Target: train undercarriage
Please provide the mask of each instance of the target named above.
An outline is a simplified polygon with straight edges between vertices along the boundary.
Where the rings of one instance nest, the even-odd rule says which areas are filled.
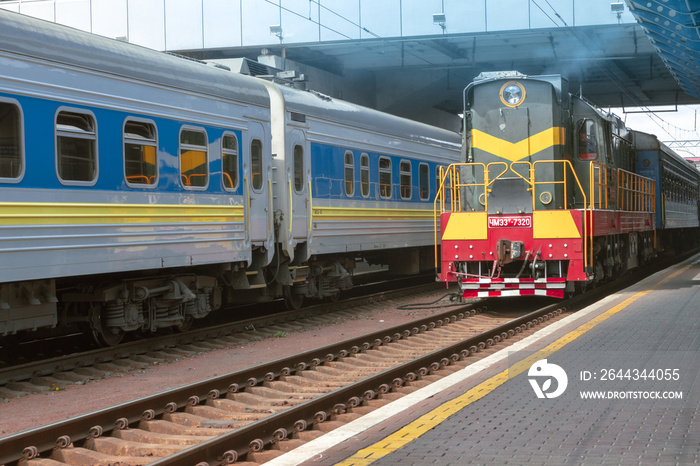
[[[263,266],[261,260],[253,260],[253,264],[233,263],[202,266],[186,270],[138,272],[122,274],[25,281],[0,284],[0,337],[38,332],[39,336],[68,333],[79,329],[88,334],[101,346],[116,346],[128,334],[148,334],[164,329],[187,331],[196,319],[200,319],[231,304],[266,302],[283,297],[288,309],[298,309],[309,299],[338,299],[342,291],[352,288],[356,265],[361,262],[383,264],[383,269],[395,274],[411,274],[432,267],[432,247],[403,249],[400,254],[393,254],[389,251],[368,258],[353,255],[313,258],[306,264],[299,266],[273,262]]]

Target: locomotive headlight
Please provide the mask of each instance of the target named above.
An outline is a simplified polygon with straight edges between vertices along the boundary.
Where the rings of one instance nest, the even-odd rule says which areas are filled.
[[[545,191],[541,193],[539,198],[542,204],[547,205],[552,202],[552,194],[549,192]]]
[[[516,107],[522,103],[525,97],[526,93],[524,88],[519,82],[511,81],[506,83],[501,87],[500,92],[500,98],[503,104],[509,107]]]

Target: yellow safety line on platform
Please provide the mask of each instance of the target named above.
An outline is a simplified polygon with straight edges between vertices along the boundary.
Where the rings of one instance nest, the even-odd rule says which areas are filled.
[[[646,290],[638,292],[619,304],[565,335],[536,353],[516,363],[509,368],[485,381],[458,397],[445,403],[419,418],[381,441],[359,451],[354,455],[335,465],[352,466],[368,465],[381,458],[399,449],[418,438],[467,406],[489,394],[508,380],[526,371],[537,361],[545,358],[564,347],[606,320],[658,287],[690,268],[692,263],[675,272]]]

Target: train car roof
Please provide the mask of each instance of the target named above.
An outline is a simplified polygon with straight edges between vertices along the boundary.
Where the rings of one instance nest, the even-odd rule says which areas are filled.
[[[269,107],[269,96],[263,84],[254,78],[234,73],[198,62],[160,52],[154,50],[89,33],[65,26],[0,9],[0,53],[4,52],[32,57],[52,62],[134,79],[232,100]]]
[[[634,146],[639,150],[657,150],[667,155],[679,163],[685,166],[695,172],[697,171],[696,166],[678,154],[658,139],[656,135],[635,130],[631,130],[634,137]]]
[[[393,115],[327,96],[314,91],[305,91],[282,85],[278,85],[283,95],[287,111],[294,112],[344,124],[369,131],[377,131],[405,138],[427,144],[458,149],[461,145],[461,137],[458,133]]]

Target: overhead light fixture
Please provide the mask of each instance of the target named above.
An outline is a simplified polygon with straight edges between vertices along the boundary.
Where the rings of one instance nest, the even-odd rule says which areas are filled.
[[[281,42],[283,38],[282,33],[282,29],[281,25],[271,25],[269,26],[270,34],[272,35],[278,36]]]
[[[436,13],[438,14],[433,14],[433,23],[440,26],[442,29],[444,34],[446,27],[446,15],[443,13]]]
[[[617,15],[618,23],[621,23],[621,18],[624,11],[624,2],[611,2],[611,11]]]

